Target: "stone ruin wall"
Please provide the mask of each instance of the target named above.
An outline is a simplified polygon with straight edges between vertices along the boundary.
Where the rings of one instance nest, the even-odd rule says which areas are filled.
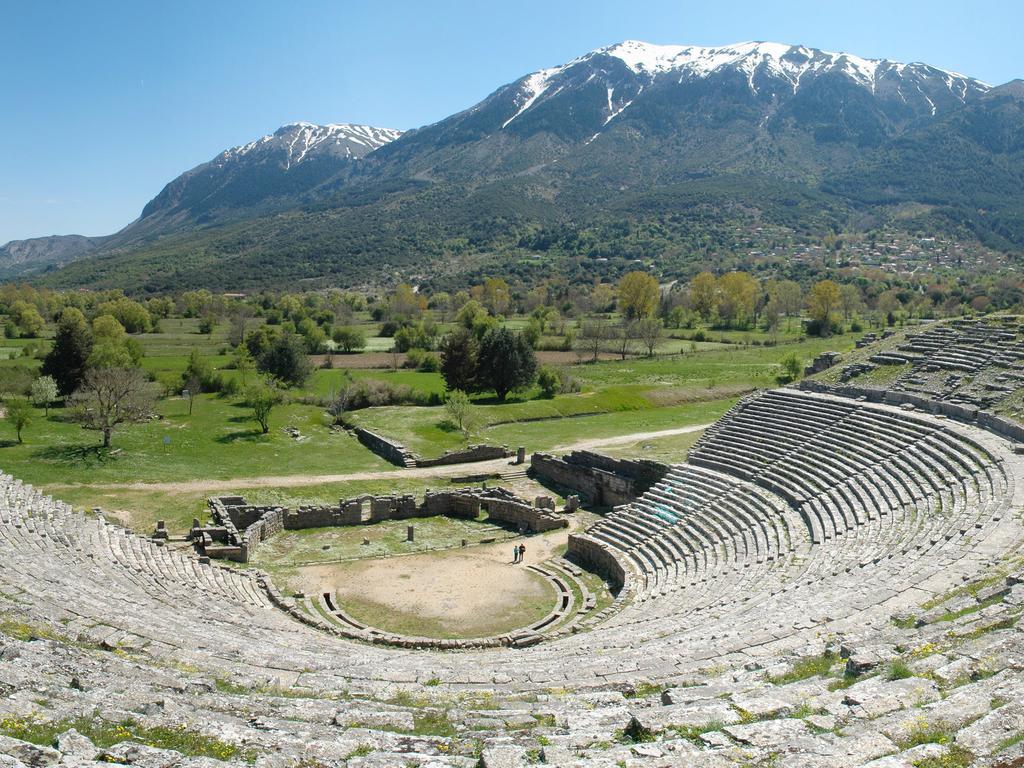
[[[495,520],[513,525],[519,529],[525,528],[533,532],[542,532],[568,526],[568,521],[564,518],[553,515],[551,511],[536,507],[517,499],[489,498],[485,503],[490,519]]]
[[[568,545],[567,557],[588,569],[602,576],[609,582],[613,589],[621,589],[627,585],[627,571],[624,565],[605,547],[598,542],[586,536],[570,535]]]
[[[241,497],[213,497],[208,500],[212,523],[206,527],[194,525],[190,535],[194,542],[203,543],[206,554],[211,557],[247,563],[261,543],[283,530],[375,524],[383,521],[445,516],[472,519],[478,517],[482,507],[486,507],[490,519],[532,532],[542,532],[568,526],[568,521],[554,512],[553,502],[545,496],[539,499],[546,507],[534,506],[502,489],[480,490],[464,488],[458,490],[428,492],[421,503],[412,495],[364,496],[342,501],[337,505],[304,506],[293,509],[249,504]]]
[[[427,459],[416,457],[416,467],[428,467],[464,463],[471,463],[510,457],[512,454],[506,446],[496,446],[481,444],[458,450],[445,452],[442,456],[432,459]]]
[[[506,446],[496,446],[481,444],[447,452],[437,458],[427,459],[418,456],[403,445],[362,427],[355,427],[354,432],[361,443],[369,449],[389,462],[402,467],[430,467],[464,463],[470,463],[505,458],[513,455]]]
[[[416,457],[404,445],[391,441],[376,433],[361,427],[356,427],[354,431],[358,440],[370,450],[388,461],[401,467],[415,466]]]
[[[587,451],[574,451],[566,456],[559,457],[543,453],[534,453],[531,459],[531,468],[540,477],[561,486],[579,491],[589,499],[592,504],[609,507],[629,503],[663,478],[669,467],[662,463],[645,460],[630,460],[618,459]]]

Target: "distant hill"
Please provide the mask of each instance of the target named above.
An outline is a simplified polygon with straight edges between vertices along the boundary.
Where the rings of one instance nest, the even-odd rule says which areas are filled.
[[[144,292],[191,286],[250,288],[264,285],[386,282],[400,277],[426,279],[487,264],[508,268],[523,252],[540,251],[560,260],[615,255],[663,258],[667,269],[681,270],[686,253],[712,258],[743,227],[778,225],[820,236],[861,220],[950,231],[1016,253],[1024,247],[1024,160],[1019,147],[1024,124],[1020,82],[994,88],[972,78],[923,64],[905,64],[774,43],[744,43],[725,47],[659,46],[630,40],[536,72],[501,87],[477,105],[429,126],[403,133],[363,127],[296,124],[220,156],[172,181],[123,232],[42,281],[58,286],[103,285]],[[921,206],[919,218],[893,220],[910,202]]]

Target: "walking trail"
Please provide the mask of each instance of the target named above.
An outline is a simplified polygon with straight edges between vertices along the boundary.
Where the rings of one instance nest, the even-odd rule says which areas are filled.
[[[48,489],[87,487],[102,490],[110,489],[177,492],[219,492],[242,488],[272,487],[279,488],[352,481],[425,477],[446,477],[470,474],[500,473],[509,467],[509,459],[498,459],[487,461],[445,466],[357,472],[340,474],[264,476],[223,479],[203,479],[169,482],[114,484],[47,484]],[[554,447],[551,452],[563,452],[573,450],[587,450],[702,431],[709,427],[709,423],[657,431],[641,432],[579,441],[572,444]]]

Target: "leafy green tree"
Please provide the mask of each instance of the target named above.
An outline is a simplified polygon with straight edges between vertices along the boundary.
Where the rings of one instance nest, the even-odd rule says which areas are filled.
[[[516,333],[504,327],[496,327],[486,333],[480,343],[477,359],[477,369],[476,378],[478,385],[494,390],[499,400],[504,402],[509,392],[529,386],[536,379],[537,365],[536,354],[522,334]]]
[[[446,388],[451,391],[458,390],[465,392],[474,390],[477,365],[477,341],[471,332],[464,328],[459,328],[446,335],[441,341],[440,350],[440,370],[446,384]]]
[[[273,341],[271,345],[257,360],[257,368],[263,373],[268,374],[291,386],[302,386],[312,373],[313,367],[307,356],[305,342],[302,337],[294,333],[282,333]]]
[[[366,338],[364,333],[360,329],[347,326],[341,326],[334,329],[332,335],[332,339],[337,346],[345,353],[351,353],[366,348]]]
[[[116,299],[102,303],[96,309],[96,316],[108,315],[116,319],[123,328],[129,333],[146,333],[152,328],[152,320],[149,310],[142,304],[126,297],[121,297]]]
[[[466,328],[473,328],[479,319],[488,315],[487,311],[480,303],[475,300],[469,299],[461,306],[456,315],[456,322]]]
[[[132,368],[136,366],[141,356],[141,350],[136,342],[128,338],[125,329],[117,319],[110,315],[100,315],[93,320],[92,329],[93,346],[87,361],[88,368]]]
[[[323,328],[319,325],[311,318],[305,318],[299,322],[297,327],[298,333],[302,336],[305,341],[306,349],[309,354],[319,354],[324,348],[327,341],[327,335]]]
[[[26,398],[12,398],[6,401],[6,417],[16,431],[18,443],[22,443],[22,431],[31,424],[33,417],[33,409],[31,404]]]
[[[48,416],[48,409],[53,402],[58,399],[59,393],[57,383],[53,377],[48,375],[38,377],[32,384],[30,394],[30,398],[33,404],[44,409],[44,416]]]
[[[800,378],[804,369],[803,362],[796,353],[791,353],[780,361],[782,368],[782,372],[776,379],[782,384],[789,383]]]
[[[445,400],[445,411],[449,420],[464,434],[468,435],[478,422],[477,414],[467,394],[461,390],[451,390]]]
[[[59,394],[65,396],[72,394],[80,385],[85,375],[88,359],[92,351],[93,343],[92,332],[83,313],[78,308],[71,307],[64,309],[58,321],[56,333],[52,348],[44,360],[41,370],[42,375],[52,377],[57,383]]]
[[[283,401],[283,395],[272,380],[258,383],[247,389],[245,397],[246,405],[251,409],[253,420],[259,424],[263,434],[267,434],[269,430],[269,417],[274,407]]]
[[[9,313],[11,318],[21,336],[25,337],[34,338],[41,335],[45,326],[45,321],[35,306],[25,301],[17,301],[12,304]]]

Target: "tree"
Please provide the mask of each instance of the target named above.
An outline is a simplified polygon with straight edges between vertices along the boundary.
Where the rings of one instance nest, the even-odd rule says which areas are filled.
[[[592,318],[582,323],[577,338],[578,349],[591,353],[592,362],[597,362],[600,354],[604,349],[606,344],[612,335],[613,331],[606,320],[599,318]]]
[[[251,317],[251,311],[246,305],[241,305],[236,308],[230,316],[229,321],[228,341],[234,348],[243,342],[248,331],[248,327]]]
[[[143,305],[126,297],[121,297],[116,299],[102,303],[96,309],[96,316],[108,315],[116,319],[123,328],[129,333],[141,333],[148,332],[152,326],[152,320],[149,310]]]
[[[65,396],[72,394],[80,385],[85,375],[87,361],[92,351],[93,342],[91,330],[82,312],[74,307],[64,309],[58,321],[56,333],[52,348],[44,360],[41,370],[42,375],[52,377],[57,383],[59,394]]]
[[[210,360],[202,356],[198,349],[193,347],[182,375],[182,385],[195,394],[202,392],[213,392],[221,390],[221,381]],[[189,383],[198,383],[198,387],[189,387]]]
[[[478,353],[476,378],[478,385],[494,390],[499,400],[504,401],[510,391],[529,386],[536,378],[537,362],[535,352],[523,336],[504,327],[496,327],[488,331],[481,340]]]
[[[640,319],[636,324],[636,333],[639,338],[647,349],[648,353],[648,357],[653,357],[655,348],[659,345],[664,337],[664,327],[662,322],[659,318],[653,317]]]
[[[468,396],[464,391],[455,389],[449,392],[445,400],[445,411],[450,421],[464,434],[468,435],[477,423],[475,410]]]
[[[44,409],[44,416],[48,416],[48,408],[59,396],[58,388],[56,380],[51,376],[41,376],[34,381],[31,387],[30,398],[33,404]]]
[[[634,271],[626,274],[618,283],[619,309],[630,319],[636,319],[648,317],[653,314],[658,304],[660,292],[657,280],[652,276],[644,272]]]
[[[456,322],[466,328],[471,329],[480,319],[488,314],[486,310],[479,302],[469,299],[461,306],[456,315]]]
[[[787,318],[787,331],[790,327],[790,319],[794,316],[798,315],[804,304],[803,293],[799,284],[791,280],[784,280],[773,284],[769,289],[770,298],[776,302],[778,311]]]
[[[23,300],[19,300],[13,303],[10,308],[9,313],[11,319],[21,336],[34,338],[41,335],[45,326],[45,321],[35,306]]]
[[[718,281],[714,274],[706,271],[697,275],[690,283],[690,301],[692,309],[698,313],[705,322],[710,320],[717,307]]]
[[[505,280],[498,278],[489,278],[484,281],[483,291],[484,305],[495,315],[504,315],[508,309],[511,301],[509,287]]]
[[[590,303],[593,311],[599,313],[603,313],[610,310],[615,300],[615,295],[613,287],[606,283],[598,283],[592,290],[590,294]]]
[[[791,353],[782,359],[781,364],[783,372],[777,379],[781,385],[787,383],[797,380],[801,375],[803,371],[803,362],[796,353]]]
[[[269,430],[269,417],[273,407],[282,402],[284,396],[272,381],[262,381],[246,390],[245,403],[251,410],[253,419],[260,425],[263,434],[267,434]]]
[[[74,417],[84,428],[100,431],[103,437],[102,447],[109,448],[114,430],[122,424],[138,423],[148,419],[154,407],[155,397],[150,384],[140,370],[132,368],[101,368],[88,370],[79,388],[72,396],[69,402],[73,410]]]
[[[448,390],[473,391],[476,383],[477,357],[477,341],[469,329],[459,328],[446,335],[442,340],[440,346],[440,370]]]
[[[747,327],[752,320],[755,308],[758,289],[757,281],[749,274],[745,272],[734,271],[726,274],[718,279],[718,309],[720,317],[735,327]]]
[[[625,360],[628,355],[633,351],[633,346],[635,341],[638,337],[636,325],[635,321],[625,320],[618,328],[613,331],[615,342],[615,346],[620,355],[620,359]]]
[[[808,300],[808,307],[811,318],[816,323],[818,334],[822,336],[830,336],[835,318],[834,315],[841,302],[841,292],[839,287],[834,281],[824,280],[817,283],[812,287]]]
[[[390,299],[390,309],[393,315],[410,318],[421,313],[427,303],[425,298],[417,294],[414,288],[404,283],[397,286],[394,293]]]
[[[182,391],[182,395],[188,398],[188,415],[192,416],[195,397],[203,391],[203,386],[201,381],[197,376],[193,375],[185,379]]]
[[[847,283],[841,286],[840,291],[840,303],[844,321],[848,323],[856,315],[862,310],[864,305],[860,289],[854,284]]]
[[[289,385],[300,386],[308,379],[312,372],[312,365],[307,357],[305,341],[302,337],[294,333],[283,333],[273,340],[268,349],[258,358],[257,366],[260,371],[270,375]]]
[[[33,410],[30,402],[24,398],[12,398],[6,401],[6,418],[16,430],[17,438],[19,444],[23,442],[22,437],[22,432],[26,427],[30,425],[33,417]]]
[[[141,356],[141,350],[134,340],[129,339],[125,329],[117,319],[110,315],[101,315],[94,319],[92,325],[93,346],[87,361],[88,368],[134,368]]]
[[[332,339],[337,346],[345,353],[351,353],[365,348],[366,344],[366,338],[364,333],[357,328],[346,326],[342,326],[334,329],[332,335]]]
[[[248,375],[255,370],[255,362],[247,347],[243,344],[239,344],[235,349],[232,360],[235,368],[239,373],[242,387],[246,387]]]

